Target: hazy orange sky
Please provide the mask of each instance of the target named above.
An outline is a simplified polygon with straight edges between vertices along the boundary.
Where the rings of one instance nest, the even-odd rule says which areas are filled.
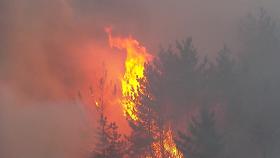
[[[41,149],[55,150],[52,143],[62,147],[53,153],[52,157],[69,157],[68,153],[64,153],[65,149],[75,149],[84,148],[85,143],[91,135],[87,127],[91,127],[92,123],[84,106],[78,103],[78,91],[84,96],[89,96],[89,86],[95,87],[102,73],[102,64],[108,69],[109,82],[118,84],[124,70],[125,53],[119,50],[109,48],[107,36],[103,27],[113,26],[113,34],[123,36],[131,35],[145,45],[149,52],[156,54],[161,44],[165,48],[177,41],[192,36],[195,45],[201,55],[213,56],[227,43],[230,49],[236,50],[237,41],[238,22],[241,18],[261,7],[265,8],[272,16],[280,14],[279,8],[280,0],[164,0],[144,0],[138,1],[124,0],[0,0],[0,117],[4,117],[0,121],[7,130],[3,131],[4,138],[13,140],[11,146],[15,143],[29,141],[24,133],[16,133],[22,130],[19,125],[27,125],[26,133],[33,135],[33,125],[36,126],[35,130],[42,135],[34,138],[35,144],[38,148],[38,154],[31,154],[34,144],[25,151],[18,149],[18,153],[23,158],[41,155]],[[59,132],[60,137],[53,137],[54,142],[49,141],[49,134]],[[20,139],[14,141],[12,130]],[[116,109],[120,111],[119,107],[110,108],[110,113]],[[112,106],[117,106],[117,101],[113,100]],[[79,120],[72,124],[68,120]],[[116,119],[118,115],[111,115]]]

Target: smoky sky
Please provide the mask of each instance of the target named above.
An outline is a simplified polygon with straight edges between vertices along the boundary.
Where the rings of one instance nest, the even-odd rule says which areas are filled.
[[[1,147],[11,149],[15,144],[25,146],[25,151],[17,147],[13,150],[7,150],[7,155],[34,158],[45,152],[53,154],[49,157],[70,157],[64,151],[72,151],[77,154],[75,150],[82,149],[87,150],[88,142],[84,140],[92,137],[88,135],[91,125],[90,118],[82,105],[77,103],[77,91],[85,92],[90,85],[96,83],[101,65],[105,63],[112,76],[121,77],[116,75],[123,71],[123,56],[110,49],[108,45],[104,27],[111,26],[116,34],[125,36],[131,35],[140,41],[152,53],[156,54],[160,45],[167,47],[177,41],[193,36],[194,44],[202,55],[214,56],[226,42],[233,50],[238,43],[237,33],[240,18],[262,6],[274,16],[280,15],[279,6],[280,0],[156,0],[144,0],[140,1],[120,0],[0,0],[0,96],[1,120],[0,129],[5,128],[4,132],[0,133],[0,138],[6,137],[0,143]],[[50,147],[54,144],[60,148],[56,150]],[[35,144],[29,143],[30,136]],[[36,146],[39,152],[32,152]],[[15,141],[14,136],[19,137]]]
[[[115,56],[109,51],[105,32],[103,27],[112,26],[117,34],[126,35],[132,35],[145,45],[151,53],[157,54],[159,46],[168,47],[169,44],[173,44],[176,40],[182,40],[192,35],[195,44],[200,54],[212,56],[222,48],[224,44],[234,47],[237,42],[238,21],[244,16],[260,7],[267,9],[272,15],[276,15],[280,14],[277,8],[280,2],[276,0],[269,0],[265,1],[257,0],[213,0],[209,2],[193,0],[182,0],[170,1],[166,0],[158,1],[136,1],[122,0],[118,1],[108,0],[85,0],[81,1],[75,0],[44,1],[30,0],[19,1],[15,0],[10,1],[4,0],[1,4],[1,75],[2,79],[19,85],[19,87],[33,96],[42,93],[42,99],[46,96],[54,97],[64,95],[65,88],[77,87],[95,77],[86,75],[94,71],[95,63],[106,62],[111,62],[107,56]],[[93,58],[87,65],[93,65],[92,68],[85,66],[85,59]],[[33,86],[36,85],[36,89],[32,89]],[[31,81],[32,85],[27,85]]]
[[[83,16],[90,16],[97,15],[97,17],[102,17],[102,21],[106,24],[115,26],[117,30],[127,34],[127,32],[134,35],[148,46],[148,48],[157,51],[158,46],[161,45],[172,44],[176,40],[181,40],[189,36],[193,37],[195,42],[204,54],[217,52],[222,47],[224,43],[229,43],[234,41],[238,22],[240,18],[259,7],[263,7],[275,14],[279,14],[277,7],[280,2],[276,0],[270,0],[266,1],[262,0],[238,0],[234,1],[230,0],[214,0],[210,1],[194,0],[179,0],[171,1],[167,0],[157,1],[151,1],[147,0],[141,1],[128,1],[130,0],[112,1],[108,0],[102,1],[94,0],[96,1],[73,1],[74,6],[77,8],[77,12]]]

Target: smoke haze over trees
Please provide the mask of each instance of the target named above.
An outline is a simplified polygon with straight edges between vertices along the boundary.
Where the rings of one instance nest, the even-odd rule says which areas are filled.
[[[0,158],[49,158],[94,157],[98,158],[139,157],[144,153],[152,155],[151,146],[153,141],[163,142],[165,129],[172,129],[176,144],[186,158],[217,158],[221,157],[234,158],[278,158],[280,154],[280,72],[279,65],[280,53],[279,0],[245,0],[231,1],[215,0],[211,2],[205,2],[193,0],[173,2],[166,0],[160,2],[145,0],[141,1],[85,0],[60,0],[56,1],[32,0],[1,0],[0,5],[0,127]],[[121,35],[131,35],[146,45],[155,57],[153,61],[147,64],[145,70],[146,80],[138,80],[147,84],[146,91],[134,90],[140,92],[138,112],[142,121],[137,124],[131,120],[120,118],[123,114],[117,96],[121,94],[119,79],[123,71],[125,55],[118,54],[116,50],[108,48],[104,31],[104,26],[111,26]],[[169,156],[162,149],[162,158]],[[151,133],[155,132],[160,134],[154,138]],[[149,129],[154,123],[158,129]],[[106,109],[99,110],[95,106]]]
[[[179,132],[178,137],[178,147],[184,152],[184,156],[198,158],[225,157],[258,157],[262,158],[273,157],[278,157],[280,139],[279,112],[280,108],[278,104],[280,102],[278,94],[279,80],[279,71],[277,67],[279,56],[279,27],[276,20],[271,17],[264,9],[260,9],[254,14],[250,14],[242,19],[239,28],[239,38],[242,44],[240,56],[234,56],[233,52],[225,45],[221,49],[218,53],[214,61],[210,60],[206,57],[199,60],[198,52],[193,43],[191,38],[181,41],[176,42],[175,47],[162,48],[154,62],[147,65],[145,77],[148,77],[141,82],[147,82],[145,90],[140,90],[139,100],[135,101],[139,107],[137,111],[139,115],[140,124],[136,125],[132,124],[132,148],[129,150],[134,153],[132,157],[137,157],[145,152],[149,155],[153,155],[150,148],[151,139],[158,139],[149,135],[158,129],[149,129],[157,123],[156,127],[160,127],[160,122],[167,120],[173,122],[172,126],[178,129],[185,124],[189,124],[186,133]]]

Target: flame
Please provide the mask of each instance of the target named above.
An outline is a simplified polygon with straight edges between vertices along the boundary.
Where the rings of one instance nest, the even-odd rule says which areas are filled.
[[[154,142],[153,141],[152,147],[153,151],[154,151],[156,158],[161,158],[165,157],[172,158],[182,158],[184,157],[182,153],[178,150],[173,139],[172,131],[169,127],[168,129],[163,131],[163,138],[164,136],[163,142],[164,154],[161,150],[161,146],[162,146],[160,141]]]
[[[98,102],[96,101],[95,100],[95,104],[98,109],[100,106]]]
[[[109,41],[110,46],[120,49],[125,49],[127,54],[125,62],[125,72],[123,77],[121,81],[122,91],[123,98],[122,103],[125,115],[127,117],[134,121],[140,121],[137,115],[136,104],[130,99],[125,98],[134,98],[138,96],[138,92],[142,86],[140,86],[139,79],[145,79],[144,72],[145,67],[145,63],[146,63],[152,59],[152,57],[147,51],[145,47],[141,45],[138,41],[134,39],[130,36],[126,38],[117,37],[113,37],[111,28],[107,28],[104,30],[108,33]],[[170,158],[183,158],[183,154],[178,150],[175,143],[173,139],[172,132],[170,128],[163,131],[163,142],[164,152]],[[149,158],[163,158],[164,156],[161,151],[160,147],[162,146],[160,141],[156,141],[152,143],[153,155],[155,156],[143,156]],[[153,135],[156,140],[158,134]]]
[[[109,39],[109,43],[111,47],[115,47],[119,49],[125,49],[127,53],[125,64],[125,73],[123,77],[121,82],[122,88],[122,95],[126,98],[130,97],[133,98],[137,97],[138,93],[137,90],[140,86],[138,80],[144,77],[144,67],[145,63],[152,57],[147,52],[146,48],[140,45],[139,42],[131,37],[125,38],[116,37],[112,37],[111,30],[111,28],[107,28],[104,30],[108,33]],[[135,103],[131,101],[124,99],[122,102],[124,110],[125,115],[129,117],[134,121],[138,120],[137,113],[135,107]]]

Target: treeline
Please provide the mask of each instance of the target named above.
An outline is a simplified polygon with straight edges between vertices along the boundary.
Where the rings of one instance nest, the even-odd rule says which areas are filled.
[[[202,59],[198,57],[198,53],[190,38],[176,43],[176,47],[162,48],[154,61],[146,66],[146,80],[139,82],[146,82],[148,92],[141,93],[137,103],[144,106],[139,106],[140,117],[143,121],[138,124],[131,123],[132,131],[131,136],[123,136],[118,133],[117,124],[108,122],[104,114],[100,114],[100,126],[98,135],[99,143],[93,153],[93,157],[112,158],[131,157],[136,158],[151,151],[151,142],[165,138],[159,135],[156,139],[150,136],[154,130],[160,133],[166,129],[166,122],[177,122],[172,124],[177,146],[183,153],[185,157],[194,158],[246,158],[250,157],[261,158],[273,158],[279,157],[280,153],[280,66],[279,62],[280,54],[279,27],[276,21],[262,9],[257,14],[249,15],[241,20],[239,27],[239,38],[240,46],[237,52],[233,52],[226,45],[219,51],[215,60],[209,60],[206,56]],[[191,117],[186,117],[192,109],[197,109]],[[155,126],[151,124],[156,124],[158,129],[146,130]],[[161,153],[162,158],[170,156],[165,153]]]

